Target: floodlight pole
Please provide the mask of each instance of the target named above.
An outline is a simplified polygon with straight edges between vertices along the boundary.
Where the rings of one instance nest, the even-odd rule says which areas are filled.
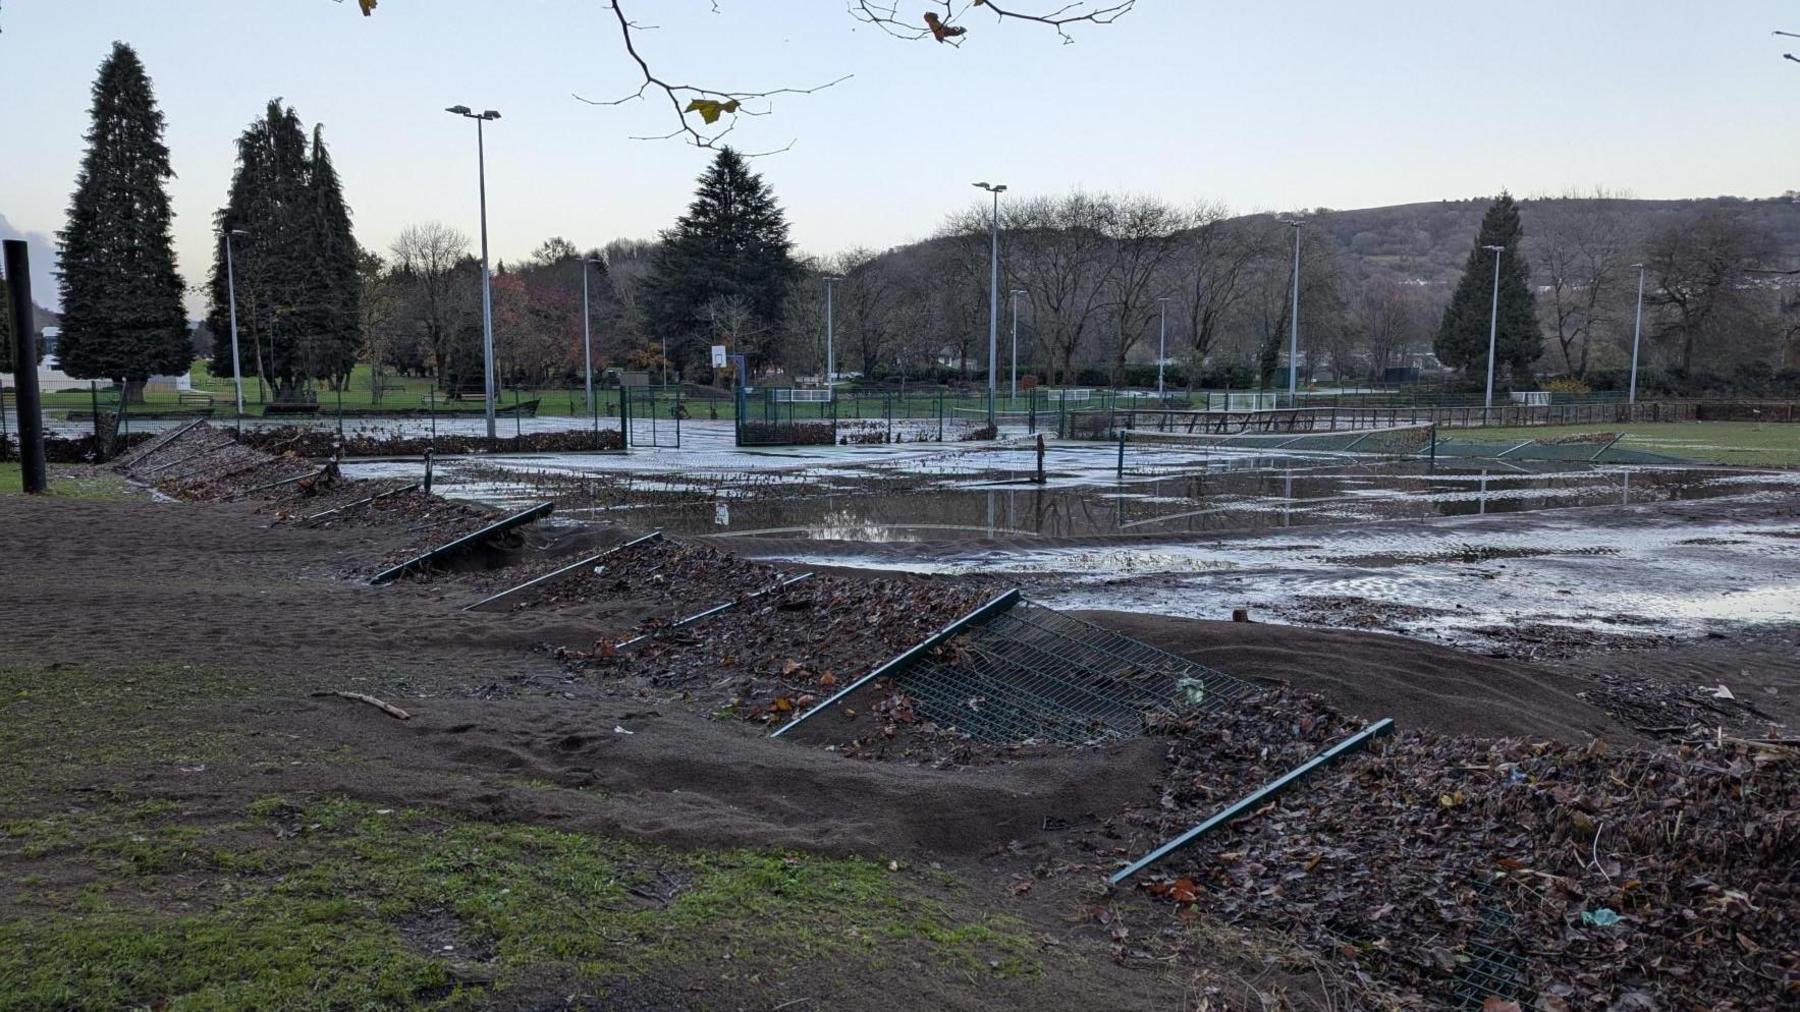
[[[826,294],[826,305],[827,343],[825,359],[825,386],[828,392],[833,390],[834,378],[834,324],[833,285],[844,278],[836,276],[825,276],[823,280]]]
[[[591,416],[596,415],[593,385],[593,372],[589,286],[589,265],[597,261],[582,256],[579,260],[581,265],[582,281],[583,333],[586,399],[588,412]]]
[[[496,439],[496,376],[492,322],[491,291],[485,193],[485,161],[483,124],[501,117],[494,109],[475,114],[468,106],[458,105],[446,108],[447,112],[476,120],[478,136],[478,175],[480,210],[480,234],[481,244],[484,377],[484,392],[487,438]]]
[[[228,295],[233,374],[236,399],[236,410],[240,425],[244,410],[243,386],[241,376],[241,369],[237,312],[235,296],[235,279],[231,236],[236,235],[249,235],[245,229],[227,229],[224,239],[228,272]]]
[[[999,281],[998,210],[999,195],[1007,189],[1006,184],[991,184],[984,181],[973,183],[976,187],[989,191],[993,197],[993,210],[990,229],[991,237],[990,317],[989,328],[987,383],[988,391],[987,424],[997,432],[996,409],[997,380],[998,285]]]
[[[1638,283],[1629,385],[1628,404],[1635,404],[1642,323],[1643,300],[1646,264],[1640,263],[1634,265],[1638,270]]]
[[[1018,297],[1027,293],[1021,289],[1013,289],[1010,293],[1012,300],[1011,368],[1010,369],[1010,399],[1013,403],[1012,408],[1016,411],[1016,401],[1018,388],[1017,373],[1018,329]]]
[[[1297,218],[1285,221],[1294,231],[1290,328],[1289,381],[1290,407],[1297,407],[1298,337],[1298,320],[1300,305],[1300,265],[1301,231],[1305,223]]]
[[[1484,425],[1488,420],[1488,413],[1492,408],[1497,338],[1497,315],[1501,257],[1505,249],[1504,245],[1487,245],[1482,248],[1494,252],[1494,275],[1491,304],[1490,323],[1490,332],[1484,405]]]
[[[1157,366],[1157,393],[1159,401],[1164,397],[1164,364],[1166,360],[1166,305],[1169,297],[1159,297],[1159,348]]]

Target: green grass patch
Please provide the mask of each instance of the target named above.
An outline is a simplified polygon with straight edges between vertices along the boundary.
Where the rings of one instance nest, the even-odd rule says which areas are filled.
[[[1551,440],[1570,435],[1607,432],[1625,433],[1617,447],[1657,453],[1694,461],[1753,467],[1800,467],[1800,424],[1737,422],[1682,422],[1670,423],[1594,424],[1500,428],[1442,429],[1443,434],[1484,442],[1515,443],[1531,440]]]
[[[46,494],[62,498],[111,501],[125,499],[130,493],[130,487],[121,477],[109,474],[77,475],[59,474],[57,468],[50,467]],[[0,463],[0,495],[23,494],[23,478],[22,465],[16,461]]]
[[[235,755],[241,758],[246,735],[232,727],[193,718],[188,712],[198,701],[241,695],[251,683],[219,672],[187,665],[170,665],[123,672],[72,668],[0,668],[0,810],[12,809],[91,779],[107,769],[157,767],[170,771],[218,762]]]
[[[739,850],[691,853],[525,825],[479,823],[438,811],[389,809],[343,799],[266,797],[228,821],[199,824],[163,801],[15,821],[4,828],[16,874],[33,871],[16,842],[49,839],[101,875],[74,897],[38,891],[0,919],[0,1009],[120,1008],[166,1001],[170,1009],[434,1007],[475,1007],[522,985],[571,982],[593,989],[675,967],[768,982],[822,971],[845,957],[880,965],[901,941],[929,953],[948,968],[1006,976],[1037,973],[1038,940],[1010,918],[960,921],[902,876],[873,861]]]

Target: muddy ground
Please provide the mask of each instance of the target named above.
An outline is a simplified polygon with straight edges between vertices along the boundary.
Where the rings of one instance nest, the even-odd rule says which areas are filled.
[[[963,769],[847,760],[823,748],[772,740],[756,722],[722,718],[673,694],[572,670],[547,648],[594,639],[594,616],[566,609],[463,613],[495,580],[474,573],[376,588],[342,578],[408,545],[406,530],[276,524],[253,504],[0,500],[1,668],[8,676],[5,818],[12,836],[0,839],[0,926],[65,915],[78,895],[160,910],[212,909],[249,874],[222,860],[153,867],[129,887],[105,878],[77,839],[35,847],[20,826],[162,806],[205,832],[242,833],[247,812],[274,826],[255,846],[326,839],[336,803],[370,813],[420,809],[445,824],[489,825],[492,848],[513,825],[652,846],[705,865],[711,854],[775,854],[805,876],[816,854],[888,867],[897,893],[943,923],[929,928],[842,922],[854,900],[808,909],[793,884],[713,909],[734,938],[696,941],[654,966],[620,970],[558,951],[431,953],[449,984],[387,994],[383,1004],[447,1003],[502,1008],[1178,1008],[1343,1008],[1347,985],[1304,954],[1220,927],[1196,958],[1120,959],[1120,926],[1129,922],[1141,937],[1197,931],[1192,913],[1081,874],[1033,880],[1032,870],[1075,834],[1100,835],[1119,810],[1155,805],[1165,746],[1152,739],[1019,756]],[[1444,733],[1641,743],[1694,717],[1730,717],[1730,728],[1794,726],[1800,694],[1794,630],[1672,648],[1523,663],[1369,633],[1096,613],[1089,618],[1238,676],[1318,692],[1348,712]],[[624,539],[625,530],[564,528],[531,533],[514,551],[481,560],[539,566]],[[391,921],[400,938],[458,938],[459,915],[408,910]],[[630,888],[673,912],[687,872],[665,872]],[[1712,706],[1693,690],[1724,678],[1750,711]],[[410,711],[404,722],[363,704],[315,692],[366,692]],[[822,937],[785,940],[795,917],[818,919]],[[173,986],[146,984],[133,1003],[180,997]],[[646,599],[638,612],[610,611],[610,620],[651,618],[662,602]],[[779,941],[756,948],[759,915]],[[872,931],[888,940],[872,946],[843,940]],[[762,962],[743,967],[746,945]]]

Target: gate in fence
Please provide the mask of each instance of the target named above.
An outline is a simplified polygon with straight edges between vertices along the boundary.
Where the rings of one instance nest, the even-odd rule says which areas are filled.
[[[836,443],[838,403],[829,389],[741,388],[737,391],[736,444],[741,447],[754,446],[831,445]]]
[[[691,409],[678,388],[665,388],[626,386],[620,388],[621,429],[627,448],[680,448],[682,423]]]

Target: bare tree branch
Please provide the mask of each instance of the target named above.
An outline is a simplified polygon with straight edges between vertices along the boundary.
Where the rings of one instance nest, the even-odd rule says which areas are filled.
[[[666,134],[631,137],[635,140],[665,140],[681,138],[697,147],[713,148],[735,129],[737,115],[768,115],[767,100],[778,95],[811,94],[848,80],[851,74],[811,87],[799,88],[789,87],[758,91],[716,89],[697,85],[672,83],[659,76],[639,51],[635,34],[655,28],[632,21],[623,10],[620,0],[607,0],[607,7],[613,12],[627,53],[642,75],[643,81],[633,93],[611,100],[595,100],[576,94],[575,99],[591,105],[616,106],[642,99],[651,93],[659,93],[668,100],[679,125]],[[722,129],[704,130],[722,116],[732,118]],[[792,148],[791,140],[786,146],[768,151],[748,153],[753,156],[777,153]],[[762,108],[748,108],[750,102],[765,102]],[[687,117],[691,114],[700,117],[701,127]],[[712,10],[719,12],[716,1]]]
[[[856,20],[873,25],[898,38],[914,41],[930,38],[960,46],[963,26],[957,22],[977,7],[993,14],[997,22],[1010,19],[1053,27],[1065,45],[1076,41],[1068,30],[1069,26],[1084,23],[1102,25],[1111,23],[1130,11],[1137,0],[1121,0],[1104,6],[1092,7],[1083,0],[1075,0],[1039,14],[1010,9],[988,0],[970,0],[959,5],[951,0],[934,0],[934,6],[942,8],[941,16],[934,10],[925,14],[925,20],[940,27],[935,32],[931,23],[923,28],[900,19],[897,0],[849,0],[848,11]],[[946,30],[955,33],[950,38],[940,33]]]

